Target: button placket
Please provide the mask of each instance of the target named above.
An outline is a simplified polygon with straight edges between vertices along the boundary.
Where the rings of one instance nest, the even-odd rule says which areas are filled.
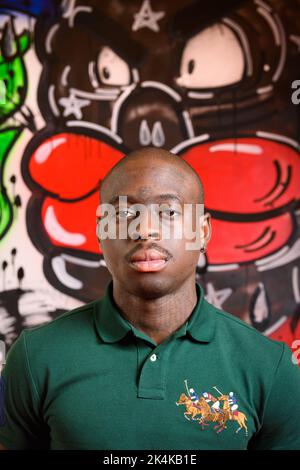
[[[138,385],[138,398],[159,399],[164,399],[166,392],[166,372],[168,367],[169,353],[171,346],[168,342],[167,344],[162,344],[153,349],[144,362],[141,368]]]

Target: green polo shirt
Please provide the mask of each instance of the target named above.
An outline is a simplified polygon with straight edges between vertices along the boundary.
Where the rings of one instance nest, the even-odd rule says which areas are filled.
[[[65,314],[46,325],[23,331],[9,352],[3,374],[6,386],[6,424],[0,428],[0,442],[9,449],[45,448],[56,449],[88,449],[109,450],[122,449],[167,450],[236,449],[300,449],[300,371],[291,359],[291,351],[283,343],[270,340],[235,317],[213,306],[205,300],[203,288],[196,283],[198,302],[186,323],[159,345],[124,319],[114,303],[111,282],[103,299],[88,304]]]

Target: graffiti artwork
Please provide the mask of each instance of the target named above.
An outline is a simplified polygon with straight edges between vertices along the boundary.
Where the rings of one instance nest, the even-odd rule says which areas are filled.
[[[99,188],[106,173],[130,150],[150,146],[166,148],[187,161],[199,174],[204,183],[206,208],[212,215],[212,237],[206,255],[199,258],[197,278],[206,291],[207,300],[243,319],[265,334],[292,344],[300,329],[299,232],[300,210],[299,108],[291,100],[293,81],[297,79],[300,55],[299,3],[295,1],[261,0],[210,2],[191,1],[141,0],[126,1],[64,0],[53,5],[47,2],[47,14],[34,9],[4,10],[1,31],[0,78],[5,85],[7,100],[0,107],[0,162],[1,166],[0,227],[3,288],[0,294],[0,334],[9,343],[23,326],[47,321],[68,308],[101,297],[110,277],[95,235],[95,211],[99,201]],[[14,227],[26,227],[18,233]],[[18,22],[25,27],[17,31]],[[23,134],[26,138],[19,148]]]

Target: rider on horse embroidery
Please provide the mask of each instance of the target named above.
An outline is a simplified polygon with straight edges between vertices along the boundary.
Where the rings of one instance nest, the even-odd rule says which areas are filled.
[[[209,405],[213,413],[219,412],[223,413],[223,411],[220,406],[220,401],[214,397],[214,396],[207,392],[203,392],[202,395],[205,400]]]

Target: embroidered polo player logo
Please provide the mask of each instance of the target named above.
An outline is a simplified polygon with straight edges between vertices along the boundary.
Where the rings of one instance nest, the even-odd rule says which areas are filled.
[[[214,430],[218,433],[222,432],[225,429],[227,429],[227,422],[232,421],[237,422],[238,426],[235,432],[237,433],[244,428],[246,436],[248,435],[247,424],[246,426],[247,417],[244,413],[238,410],[239,405],[234,392],[230,392],[226,395],[219,391],[216,386],[213,387],[219,395],[217,398],[209,392],[203,392],[199,396],[193,388],[189,388],[186,379],[184,382],[187,393],[188,394],[182,393],[175,405],[184,405],[185,407],[184,417],[188,420],[192,420],[197,421],[203,430],[211,423],[216,423]]]

